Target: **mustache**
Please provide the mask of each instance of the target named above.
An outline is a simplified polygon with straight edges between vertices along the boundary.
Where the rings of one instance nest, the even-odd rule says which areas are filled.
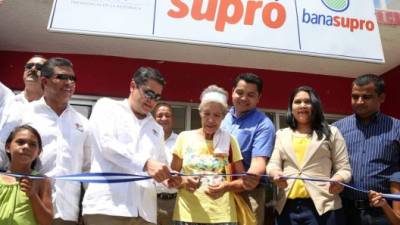
[[[40,75],[40,71],[31,70],[31,72],[30,70],[27,74],[27,77],[26,77],[28,80],[35,81],[39,80]]]

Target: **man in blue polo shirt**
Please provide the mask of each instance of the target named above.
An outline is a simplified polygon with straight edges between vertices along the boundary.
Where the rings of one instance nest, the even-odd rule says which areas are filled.
[[[382,78],[378,76],[370,74],[366,74],[359,77],[353,81],[351,95],[351,102],[354,114],[347,117],[333,124],[338,127],[346,141],[353,176],[352,180],[349,184],[363,190],[373,190],[384,193],[390,193],[390,184],[389,177],[400,169],[400,121],[384,114],[380,112],[380,105],[385,101],[384,82]],[[378,225],[389,224],[381,209],[371,207],[366,193],[346,189],[342,194],[343,204],[346,213],[347,225]]]
[[[250,73],[243,73],[236,77],[232,93],[232,98],[233,106],[227,114],[222,123],[222,127],[236,137],[240,145],[241,152],[243,157],[243,162],[246,172],[253,174],[265,174],[266,165],[272,153],[275,139],[275,129],[272,122],[264,113],[257,110],[256,107],[261,97],[263,82],[257,75]],[[264,224],[265,196],[265,189],[266,179],[262,179],[254,183],[253,187],[249,187],[250,190],[241,193],[256,214],[257,220],[257,224]]]

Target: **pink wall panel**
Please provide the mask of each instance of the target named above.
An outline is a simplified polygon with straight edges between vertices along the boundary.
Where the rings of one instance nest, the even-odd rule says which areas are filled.
[[[171,62],[160,62],[152,60],[132,59],[128,58],[105,56],[69,54],[42,54],[47,57],[60,56],[70,59],[74,65],[74,70],[78,78],[77,89],[77,94],[122,97],[128,96],[129,90],[129,82],[134,71],[141,66],[150,66],[159,69],[166,79],[167,84],[163,94],[163,99],[169,101],[198,102],[201,91],[210,84],[217,84],[231,92],[232,83],[237,74],[244,72],[252,72],[261,76],[264,81],[264,89],[260,107],[264,108],[285,110],[287,106],[287,101],[293,89],[301,85],[308,85],[314,87],[321,96],[325,112],[329,113],[346,114],[351,114],[350,97],[350,91],[352,79],[348,78],[288,72],[208,65]],[[22,79],[23,65],[35,53],[29,52],[14,52],[0,51],[0,80],[13,89],[23,89]],[[383,108],[389,114],[399,117],[400,113],[399,107],[395,108],[394,99],[399,99],[399,93],[394,85],[399,83],[399,76],[395,76],[400,72],[399,66],[398,68],[383,76],[389,81],[387,90],[389,97]]]

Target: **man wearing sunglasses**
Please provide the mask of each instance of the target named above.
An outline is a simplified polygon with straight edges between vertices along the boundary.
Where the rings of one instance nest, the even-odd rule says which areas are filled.
[[[43,87],[43,97],[36,101],[23,105],[21,116],[8,124],[7,129],[23,124],[29,124],[38,130],[42,138],[43,150],[39,156],[39,160],[35,169],[41,174],[49,176],[57,176],[71,174],[75,174],[89,171],[90,165],[89,123],[87,119],[75,110],[69,103],[71,97],[75,91],[76,79],[72,64],[68,59],[62,58],[51,58],[43,64],[41,71],[41,79]],[[52,225],[76,225],[78,221],[81,186],[79,182],[75,182],[56,180],[52,185],[52,198],[54,218]],[[8,136],[3,129],[0,133],[1,139]]]
[[[141,67],[134,74],[130,84],[130,93],[128,98],[121,101],[105,98],[99,99],[94,108],[90,120],[92,131],[93,155],[91,172],[106,172],[125,173],[150,176],[154,179],[125,183],[118,183],[109,185],[89,183],[83,202],[83,214],[85,225],[133,224],[137,225],[156,224],[157,218],[157,198],[155,185],[153,181],[174,184],[167,165],[164,147],[164,135],[162,127],[157,123],[150,113],[160,98],[165,81],[158,70],[148,67]]]
[[[43,140],[43,151],[40,156],[40,163],[38,167],[39,172],[49,176],[73,174],[88,172],[90,168],[91,148],[89,137],[89,124],[88,120],[74,109],[69,103],[70,100],[75,91],[76,85],[76,77],[72,64],[68,59],[62,58],[51,58],[43,64],[41,71],[41,79],[43,87],[43,98],[37,101],[32,104],[33,111],[32,115],[26,117],[29,123],[39,130]],[[52,225],[76,225],[78,221],[81,189],[81,183],[57,180],[53,185],[52,189],[53,193],[53,204],[54,220]]]
[[[23,77],[24,85],[25,85],[24,90],[15,97],[15,101],[25,104],[32,101],[37,100],[41,98],[43,94],[43,90],[41,85],[40,76],[40,71],[43,66],[43,65],[46,60],[43,56],[38,55],[34,55],[33,57],[28,60],[24,67]]]

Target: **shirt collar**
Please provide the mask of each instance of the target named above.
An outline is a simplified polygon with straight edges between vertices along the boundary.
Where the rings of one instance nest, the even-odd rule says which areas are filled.
[[[380,117],[381,119],[381,114],[382,116],[381,112],[377,111],[379,112],[374,113],[372,116],[372,118],[366,125],[373,123],[379,122],[378,121]],[[354,114],[355,116],[356,121],[363,124],[361,118],[356,114]]]
[[[235,114],[236,110],[235,107],[231,107],[231,109],[229,111],[233,117],[237,119],[239,118],[243,118],[243,119],[250,116],[250,115],[254,114],[257,110],[258,109],[254,108],[246,112],[240,116],[238,117],[237,118]]]
[[[38,100],[37,100],[40,104],[46,107],[50,110],[55,113],[53,109],[47,104],[44,98],[45,97],[42,97]],[[72,108],[72,106],[68,103],[62,114],[67,111],[71,110]],[[32,103],[36,102],[34,101],[32,102],[30,103]]]
[[[175,141],[173,140],[176,139],[177,135],[175,132],[172,132],[170,136],[164,141],[166,142],[171,141]]]
[[[131,112],[132,116],[134,117],[136,121],[144,124],[145,122],[146,121],[151,120],[153,117],[150,112],[146,113],[146,117],[145,117],[142,119],[137,118],[137,117],[130,107],[128,99],[125,99],[124,102],[124,104],[128,111]]]

